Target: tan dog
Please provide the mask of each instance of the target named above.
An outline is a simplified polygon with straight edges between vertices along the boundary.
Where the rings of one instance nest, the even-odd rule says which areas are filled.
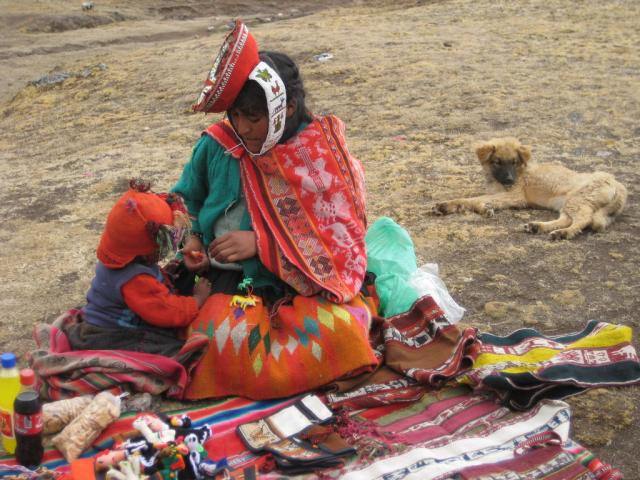
[[[603,231],[624,208],[627,196],[627,189],[606,172],[578,173],[559,165],[547,164],[536,164],[530,161],[531,149],[514,138],[498,138],[476,146],[476,154],[483,168],[490,186],[495,193],[469,198],[456,199],[435,204],[431,212],[440,215],[469,210],[491,216],[496,209],[538,207],[560,212],[558,219],[546,222],[531,222],[524,225],[524,230],[531,233],[550,233],[550,239],[570,239],[589,226],[594,231]]]

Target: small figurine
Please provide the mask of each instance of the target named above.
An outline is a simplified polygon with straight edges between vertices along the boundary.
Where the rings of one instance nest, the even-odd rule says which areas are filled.
[[[168,418],[168,422],[170,426],[174,428],[178,427],[183,428],[190,428],[192,424],[191,418],[186,415],[175,415]]]
[[[115,466],[120,462],[127,458],[127,454],[125,450],[121,449],[122,450],[105,450],[97,455],[95,463],[95,469],[98,471],[107,470]]]
[[[188,466],[190,472],[196,480],[201,480],[204,476],[199,467],[207,460],[208,454],[204,446],[206,442],[211,436],[211,428],[207,425],[205,425],[200,427],[187,430],[182,442],[188,448]]]
[[[254,306],[256,305],[256,297],[252,296],[248,296],[234,295],[229,305],[241,308],[242,310],[246,310],[247,307]]]
[[[160,448],[163,446],[175,441],[175,430],[168,428],[170,427],[159,419],[159,418],[147,415],[142,415],[135,419],[132,426],[140,432],[149,443]]]
[[[234,295],[229,305],[241,308],[244,311],[248,307],[257,305],[258,298],[252,294],[253,290],[252,281],[254,280],[250,277],[245,277],[238,285],[238,290],[244,291],[246,295]]]

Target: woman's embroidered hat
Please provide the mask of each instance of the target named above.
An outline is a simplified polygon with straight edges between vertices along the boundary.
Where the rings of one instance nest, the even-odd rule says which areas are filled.
[[[119,199],[109,213],[97,251],[97,257],[108,268],[122,268],[139,256],[150,256],[158,254],[160,259],[171,249],[175,250],[185,230],[189,228],[189,220],[181,198],[174,194],[157,194],[150,191],[148,183],[134,181],[130,182],[131,188]]]
[[[194,111],[209,113],[216,113],[225,112],[231,106],[251,72],[260,61],[258,53],[257,42],[244,23],[238,19],[233,30],[225,39],[215,60],[196,104],[192,107]]]
[[[287,99],[284,83],[275,69],[264,61],[260,61],[257,43],[241,20],[236,20],[235,28],[226,38],[217,56],[197,102],[193,107],[193,111],[212,112],[222,112],[228,110],[236,99],[244,84],[249,79],[257,82],[264,91],[267,102],[269,121],[269,127],[266,139],[259,152],[250,152],[259,155],[264,154],[276,145],[282,136],[286,119],[286,111]],[[242,144],[242,139],[236,134]]]

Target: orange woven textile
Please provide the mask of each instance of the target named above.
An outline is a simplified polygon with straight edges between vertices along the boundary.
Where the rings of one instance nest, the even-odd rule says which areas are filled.
[[[193,400],[234,395],[257,399],[279,398],[314,389],[346,376],[373,370],[379,362],[369,343],[369,328],[375,309],[374,301],[369,297],[358,295],[348,303],[338,305],[318,296],[311,297],[295,296],[291,304],[280,306],[276,315],[269,320],[269,309],[256,297],[256,306],[247,306],[245,310],[232,304],[232,296],[214,293],[206,302],[192,326],[192,330],[205,333],[210,339],[209,349],[193,372],[192,379],[185,392],[184,398]]]

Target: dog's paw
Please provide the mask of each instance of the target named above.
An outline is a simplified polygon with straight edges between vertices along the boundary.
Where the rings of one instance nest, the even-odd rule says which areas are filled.
[[[486,217],[490,218],[495,216],[495,211],[491,204],[485,204],[482,208],[480,213]]]
[[[448,203],[444,202],[439,202],[432,206],[431,210],[431,214],[439,216],[448,214],[450,211]]]
[[[491,204],[485,203],[479,203],[474,205],[470,208],[476,213],[482,215],[486,217],[492,217],[495,215],[495,211]]]
[[[534,234],[539,233],[539,224],[536,222],[530,222],[525,224],[524,223],[523,228],[524,232],[530,233]]]
[[[569,239],[568,233],[566,229],[559,229],[551,232],[550,231],[549,238],[551,240],[556,241],[560,240]]]

